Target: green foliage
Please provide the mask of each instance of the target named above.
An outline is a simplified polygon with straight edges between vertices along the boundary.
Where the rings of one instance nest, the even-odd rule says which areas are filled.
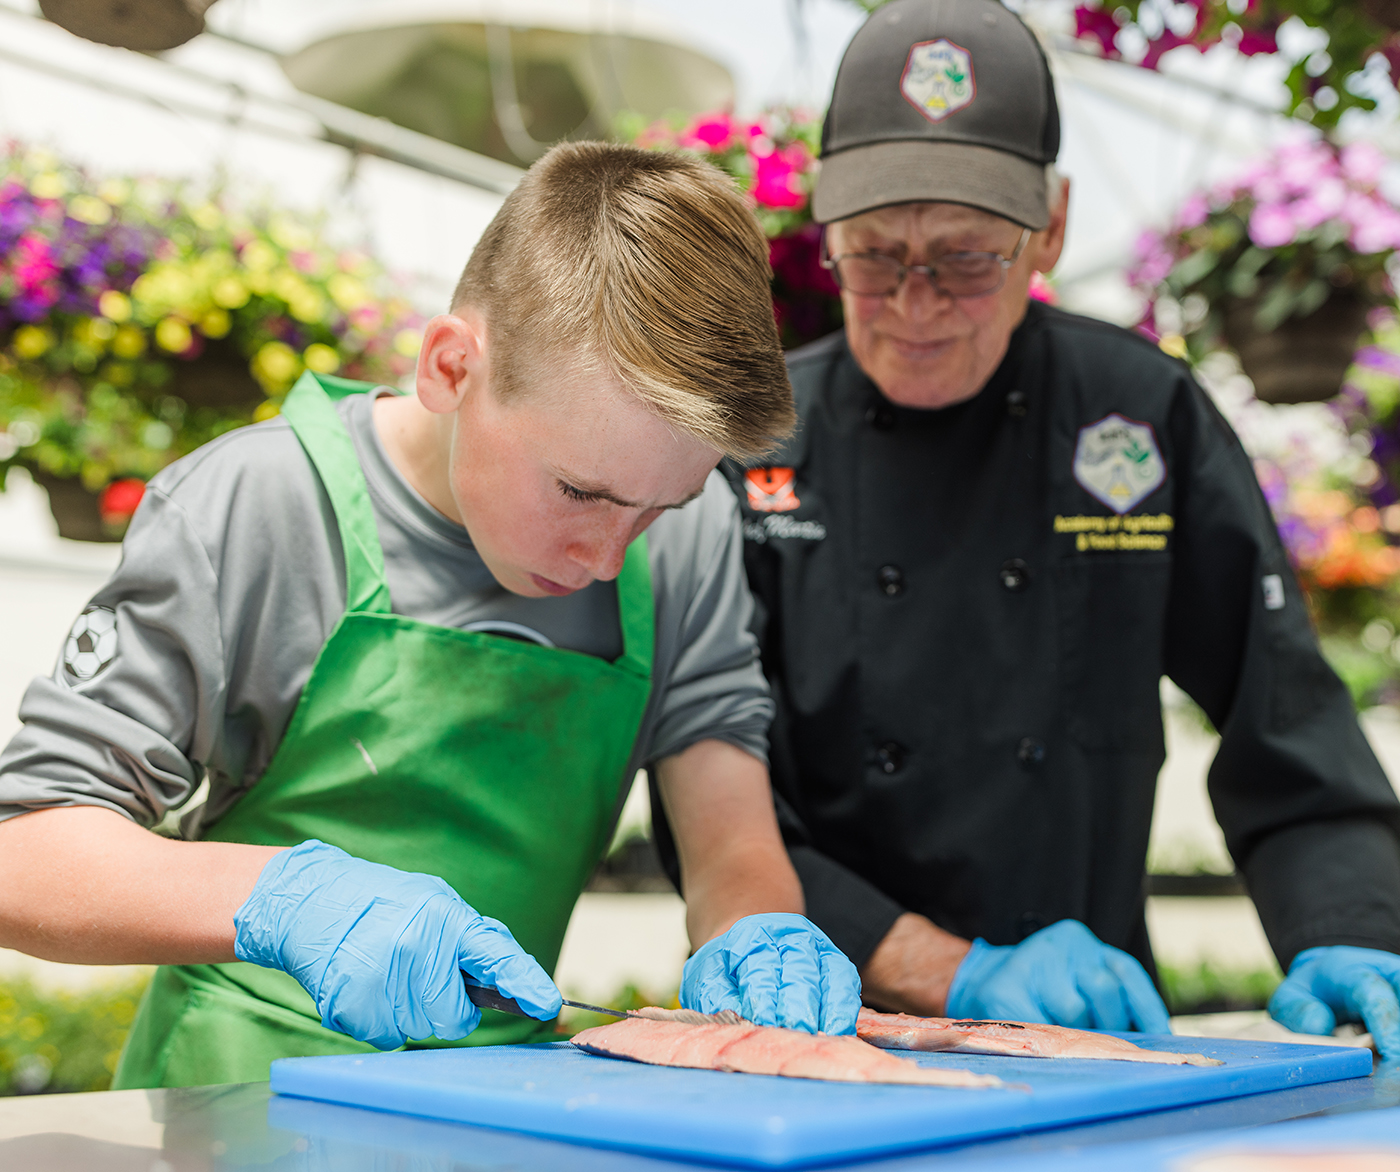
[[[1206,961],[1192,968],[1159,967],[1159,976],[1169,1011],[1174,1015],[1263,1009],[1284,975],[1277,967],[1263,970],[1244,970],[1220,968]]]
[[[1371,19],[1354,0],[1257,0],[1238,14],[1226,0],[1201,0],[1199,25],[1191,35],[1179,41],[1168,31],[1166,48],[1188,43],[1203,50],[1227,38],[1237,41],[1241,35],[1255,39],[1254,53],[1271,43],[1278,26],[1294,16],[1310,27],[1327,32],[1327,43],[1295,63],[1287,78],[1290,114],[1324,129],[1333,128],[1348,109],[1373,110],[1377,102],[1350,89],[1350,80],[1364,69],[1369,56],[1391,45],[1392,33]],[[1144,6],[1160,11],[1158,0],[1116,0],[1080,7],[1111,11],[1121,24],[1138,24]],[[1321,102],[1318,93],[1326,89],[1329,101]],[[1155,55],[1146,63],[1155,68]]]
[[[145,978],[81,992],[42,991],[26,979],[12,979],[0,985],[0,1095],[95,1091],[107,1089],[146,982]]]

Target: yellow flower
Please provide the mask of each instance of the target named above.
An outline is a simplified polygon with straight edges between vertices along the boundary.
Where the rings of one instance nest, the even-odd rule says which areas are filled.
[[[110,205],[94,196],[81,194],[76,196],[70,201],[67,209],[68,215],[77,220],[93,225],[103,225],[110,221],[112,214]]]
[[[303,354],[303,360],[307,368],[314,372],[324,374],[333,374],[338,370],[341,362],[340,357],[336,350],[329,346],[321,343],[313,343],[306,348]]]
[[[124,294],[115,290],[106,290],[99,299],[99,310],[105,319],[117,323],[123,323],[130,319],[132,312],[131,300]]]
[[[208,231],[218,228],[223,223],[223,216],[219,208],[211,203],[205,203],[191,211],[191,218],[197,226]]]
[[[324,299],[316,290],[309,288],[305,288],[294,298],[289,300],[289,311],[294,318],[305,323],[313,323],[318,322],[324,317],[325,305]]]
[[[121,326],[118,330],[111,346],[113,353],[122,359],[136,359],[146,351],[147,341],[145,334],[139,327],[129,324]]]
[[[24,359],[36,359],[49,350],[54,343],[54,337],[46,328],[33,325],[24,325],[15,331],[12,341],[12,349],[17,356]]]
[[[394,339],[394,348],[397,353],[408,358],[416,357],[422,343],[422,337],[419,331],[412,329],[403,329],[398,332]]]
[[[98,195],[109,204],[120,206],[129,200],[131,193],[130,184],[124,179],[110,178],[103,181],[98,188]]]
[[[332,299],[343,312],[349,313],[362,306],[370,300],[369,292],[361,281],[345,272],[337,272],[328,280],[328,289]]]
[[[63,177],[57,171],[47,171],[37,176],[30,185],[30,192],[39,199],[58,199],[67,193],[68,187]]]
[[[250,298],[250,292],[243,280],[236,276],[226,276],[216,282],[211,291],[211,296],[216,305],[229,309],[237,309],[247,304]]]
[[[155,336],[158,346],[171,353],[182,353],[190,348],[193,338],[187,323],[176,317],[166,317],[159,322],[155,330]]]
[[[280,414],[280,409],[277,403],[269,399],[260,404],[255,410],[253,414],[253,418],[255,422],[262,422],[275,417]]]
[[[1180,334],[1168,333],[1161,337],[1158,344],[1160,349],[1170,356],[1182,359],[1186,358],[1188,352],[1185,340]]]
[[[278,215],[273,218],[269,226],[269,234],[276,243],[286,250],[301,250],[308,249],[314,244],[314,237],[306,227],[283,215]]]
[[[288,346],[278,340],[263,344],[255,356],[252,365],[253,373],[265,387],[276,390],[289,385],[300,371],[302,363],[300,357]]]
[[[199,324],[201,332],[208,338],[222,338],[229,333],[231,326],[231,319],[229,314],[225,309],[216,308],[211,310],[202,317]]]
[[[265,241],[256,238],[243,248],[241,255],[242,262],[246,268],[255,272],[271,270],[277,263],[278,259],[277,252]]]

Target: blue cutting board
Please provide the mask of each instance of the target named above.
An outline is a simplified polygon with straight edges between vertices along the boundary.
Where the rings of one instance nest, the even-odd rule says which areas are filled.
[[[1027,1153],[1003,1158],[956,1157],[939,1165],[939,1172],[1167,1172],[1189,1172],[1196,1161],[1229,1154],[1280,1154],[1297,1156],[1352,1151],[1383,1151],[1400,1155],[1400,1109],[1391,1109],[1290,1121],[1255,1128],[1210,1132],[1139,1142],[1080,1148],[1076,1151]],[[903,1160],[882,1167],[882,1172],[903,1172]]]
[[[908,1054],[922,1066],[961,1067],[1030,1086],[1030,1090],[878,1086],[658,1067],[586,1054],[567,1043],[283,1059],[272,1064],[271,1089],[279,1094],[499,1128],[596,1145],[739,1166],[791,1167],[844,1161],[1197,1103],[1370,1074],[1370,1050],[1232,1040],[1129,1035],[1149,1048],[1204,1053],[1226,1064],[1209,1068],[1065,1059],[1030,1059],[954,1054]]]

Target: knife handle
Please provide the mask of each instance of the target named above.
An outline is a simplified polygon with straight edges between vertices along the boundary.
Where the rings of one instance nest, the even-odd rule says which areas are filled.
[[[479,1007],[497,1010],[524,1017],[531,1016],[523,1010],[515,999],[506,997],[494,988],[489,988],[480,984],[464,973],[463,977],[469,999]]]

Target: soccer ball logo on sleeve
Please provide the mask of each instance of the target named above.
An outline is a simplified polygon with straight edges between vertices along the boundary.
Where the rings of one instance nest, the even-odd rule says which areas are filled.
[[[118,643],[117,618],[111,607],[91,606],[83,611],[75,622],[66,641],[63,652],[63,666],[70,677],[80,683],[91,680],[107,667],[115,657]]]

